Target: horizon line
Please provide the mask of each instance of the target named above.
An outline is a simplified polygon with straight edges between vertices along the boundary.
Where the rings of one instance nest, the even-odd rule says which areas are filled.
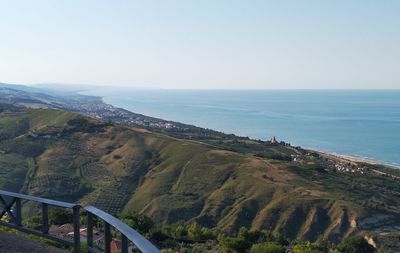
[[[19,85],[31,87],[46,88],[51,88],[46,85],[55,85],[59,86],[68,87],[80,86],[80,89],[86,89],[91,87],[116,88],[121,88],[125,89],[128,88],[132,89],[149,90],[172,90],[203,91],[207,90],[224,91],[252,91],[250,90],[259,91],[331,91],[393,91],[400,91],[400,87],[398,88],[331,88],[333,87],[325,88],[263,88],[196,88],[192,88],[158,87],[133,86],[125,85],[117,85],[113,86],[112,84],[108,85],[99,84],[81,83],[62,83],[52,82],[30,83],[24,83],[26,84],[16,83],[0,82],[0,84],[11,85]],[[87,87],[81,87],[85,85]]]

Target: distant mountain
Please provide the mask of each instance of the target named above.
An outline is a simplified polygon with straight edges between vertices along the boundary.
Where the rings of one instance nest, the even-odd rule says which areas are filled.
[[[28,88],[25,86],[21,86],[4,84],[0,84],[0,103],[5,103],[17,105],[21,105],[30,107],[55,108],[60,108],[60,103],[63,99],[52,96],[48,94],[44,93],[39,89],[32,88]]]
[[[82,95],[80,95],[74,92],[68,92],[61,90],[52,90],[41,88],[21,85],[0,83],[0,103],[5,103],[22,106],[36,108],[68,109],[73,102],[80,101],[89,100],[89,102],[95,100],[100,100],[100,98],[94,97],[90,97],[92,99],[88,99],[89,97]]]
[[[1,83],[0,81],[0,88],[5,88],[17,90],[34,93],[46,92],[44,91],[46,90],[35,87],[23,85],[15,84]]]
[[[149,216],[159,224],[170,224],[180,221],[195,222],[208,227],[217,227],[226,232],[235,232],[242,226],[258,229],[266,229],[280,233],[291,239],[315,240],[321,236],[336,241],[351,234],[381,235],[385,233],[391,234],[400,229],[400,186],[397,171],[377,166],[352,162],[319,154],[281,144],[262,144],[266,152],[285,154],[296,159],[290,160],[259,157],[247,152],[232,152],[217,146],[173,137],[141,128],[128,128],[77,114],[59,110],[41,109],[29,109],[2,104],[0,108],[0,188],[45,197],[94,205],[112,213],[123,213],[142,212]],[[355,172],[342,172],[332,166],[332,162],[353,170]],[[252,145],[252,139],[246,143]],[[238,146],[245,144],[236,142]]]

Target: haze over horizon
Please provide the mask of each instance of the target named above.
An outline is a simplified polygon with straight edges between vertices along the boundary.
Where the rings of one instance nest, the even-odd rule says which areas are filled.
[[[245,3],[241,1],[117,1],[39,0],[35,1],[21,0],[11,1],[1,0],[2,14],[0,18],[0,81],[7,83],[29,84],[44,83],[61,83],[126,86],[145,88],[180,89],[400,89],[400,75],[398,69],[400,65],[400,2],[395,0],[379,1],[363,1],[359,0],[343,1],[253,1]]]

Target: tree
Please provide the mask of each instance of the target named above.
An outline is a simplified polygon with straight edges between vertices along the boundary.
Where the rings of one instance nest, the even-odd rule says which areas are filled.
[[[121,217],[121,220],[129,226],[141,233],[146,234],[150,232],[150,231],[154,226],[154,222],[148,217],[143,214],[134,213],[130,215],[125,215]]]
[[[221,237],[220,240],[221,245],[222,245],[225,252],[234,252],[243,253],[247,252],[247,251],[251,245],[245,238],[239,237]]]
[[[193,240],[195,241],[202,240],[202,231],[200,226],[195,222],[193,223],[192,223],[188,229],[188,237]]]
[[[362,237],[356,236],[358,237],[350,237],[346,239],[339,245],[338,249],[343,253],[372,253],[376,252],[375,248],[371,245]]]
[[[253,245],[250,251],[250,253],[283,253],[285,252],[285,248],[282,245],[275,242],[264,242],[266,243],[262,243]]]
[[[307,243],[299,243],[293,246],[292,252],[295,253],[321,253],[324,251],[321,248],[309,242],[305,242]]]
[[[60,225],[68,223],[72,223],[73,217],[72,212],[69,211],[64,209],[57,208],[53,208],[49,210],[49,220],[51,224]]]
[[[182,239],[187,237],[187,230],[185,225],[183,221],[178,221],[178,222],[166,227],[167,233],[168,234],[174,238],[178,239]]]
[[[35,229],[39,229],[41,228],[43,223],[42,221],[42,217],[38,215],[33,215],[23,221],[24,225],[24,226]]]

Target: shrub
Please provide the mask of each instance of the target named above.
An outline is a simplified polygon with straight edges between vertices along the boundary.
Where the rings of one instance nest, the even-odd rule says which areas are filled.
[[[275,242],[264,242],[266,243],[262,243],[253,245],[250,251],[250,253],[283,253],[285,252],[285,248],[282,245]]]
[[[338,249],[343,253],[372,253],[376,252],[374,247],[369,244],[363,237],[350,237],[346,239],[339,245]]]
[[[134,213],[134,214],[129,215],[125,215],[121,217],[121,220],[129,226],[141,233],[146,234],[150,232],[150,231],[154,226],[154,222],[148,217],[143,214]]]
[[[56,208],[51,208],[49,211],[49,220],[51,224],[60,225],[68,223],[72,223],[73,219],[73,217],[72,212],[64,209]]]
[[[293,253],[321,253],[324,251],[319,248],[319,247],[315,245],[310,243],[311,242],[306,242],[308,243],[300,243],[293,246]]]

